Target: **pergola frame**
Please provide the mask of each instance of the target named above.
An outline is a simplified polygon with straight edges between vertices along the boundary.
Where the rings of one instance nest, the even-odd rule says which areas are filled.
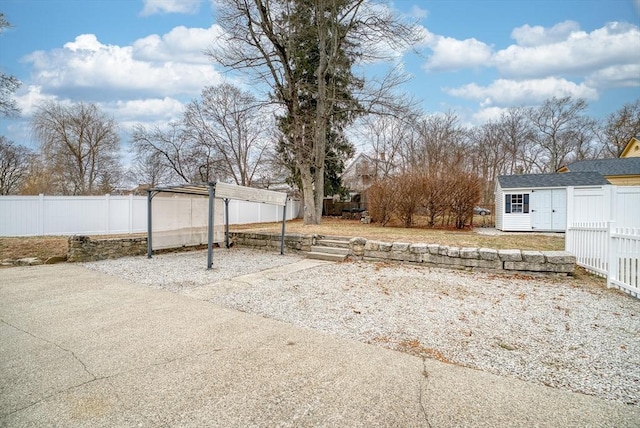
[[[214,209],[214,198],[223,199],[225,204],[225,246],[229,249],[229,216],[228,205],[230,199],[242,200],[252,202],[265,203],[283,207],[280,254],[284,255],[284,245],[286,218],[286,208],[288,195],[284,193],[229,184],[225,183],[210,182],[203,184],[187,184],[147,189],[147,207],[148,215],[147,228],[148,232],[147,241],[147,257],[151,258],[153,253],[152,242],[152,203],[153,197],[160,193],[166,193],[196,195],[208,197],[208,238],[207,269],[211,269],[213,264]]]

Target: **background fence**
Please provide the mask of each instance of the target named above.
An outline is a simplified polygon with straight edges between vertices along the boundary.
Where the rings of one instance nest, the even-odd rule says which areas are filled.
[[[143,233],[147,231],[147,196],[47,196],[38,196],[0,196],[0,236],[76,235],[82,234],[88,235]],[[153,201],[153,230],[169,230],[176,227],[194,226],[201,223],[206,227],[207,209],[206,198],[198,197],[171,196],[167,197],[156,195]],[[258,203],[230,200],[229,205],[229,224],[239,224],[282,221],[282,207]],[[287,221],[297,217],[300,207],[300,201],[290,200],[287,205]],[[222,204],[216,203],[217,214],[222,212]],[[216,215],[216,223],[220,221]]]
[[[565,238],[565,249],[576,256],[577,264],[591,272],[607,278],[607,286],[618,288],[640,299],[640,186],[605,186],[597,189],[576,189],[569,195],[568,225]]]

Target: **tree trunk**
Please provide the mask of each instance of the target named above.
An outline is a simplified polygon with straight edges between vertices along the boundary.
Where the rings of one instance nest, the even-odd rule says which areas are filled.
[[[308,165],[299,166],[302,188],[304,207],[304,211],[303,224],[307,225],[312,224],[319,224],[320,220],[317,214],[315,197],[314,196],[314,189],[313,176]]]

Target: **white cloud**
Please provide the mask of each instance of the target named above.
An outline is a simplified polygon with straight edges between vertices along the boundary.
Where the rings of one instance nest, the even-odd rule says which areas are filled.
[[[523,45],[513,45],[496,53],[493,58],[493,62],[502,75],[522,77],[539,77],[562,74],[583,76],[603,68],[640,63],[637,52],[640,52],[640,29],[635,25],[613,22],[589,33],[574,28],[569,32],[557,30],[557,26],[550,29],[542,29],[540,34],[534,37],[530,31],[526,37],[521,33],[518,40],[525,40],[527,44]],[[564,33],[564,38],[558,41],[559,33]],[[552,40],[557,40],[552,43],[546,43]]]
[[[184,104],[178,100],[168,97],[162,98],[140,99],[125,101],[119,101],[112,103],[106,103],[102,107],[106,112],[116,118],[123,131],[130,132],[136,124],[141,124],[150,129],[155,126],[164,127],[170,122],[179,120],[182,116],[184,109]]]
[[[114,104],[106,106],[115,112],[122,120],[143,122],[152,119],[159,120],[167,122],[179,119],[184,111],[184,104],[178,100],[170,97],[161,98],[142,99],[123,101],[118,101]]]
[[[426,71],[444,71],[474,68],[484,66],[497,72],[497,79],[484,86],[477,83],[471,83],[459,87],[442,89],[449,95],[475,101],[479,104],[478,120],[490,117],[498,112],[500,108],[518,105],[535,105],[551,97],[569,95],[576,98],[598,99],[601,93],[610,88],[621,87],[640,88],[640,26],[618,22],[611,22],[590,32],[582,31],[576,22],[565,21],[548,28],[527,25],[513,29],[512,36],[517,43],[495,52],[490,46],[476,39],[459,40],[433,34],[425,29],[423,44],[434,52],[423,66]]]
[[[589,75],[586,80],[585,83],[589,86],[600,89],[604,89],[614,87],[640,87],[640,64],[627,64],[629,65],[613,66],[601,69]]]
[[[411,9],[410,16],[411,16],[418,19],[422,19],[427,18],[428,14],[428,11],[416,5],[413,5]]]
[[[192,14],[198,12],[201,0],[143,0],[144,6],[143,10],[141,11],[141,15],[145,16],[160,13],[175,13]]]
[[[197,28],[188,28],[183,26],[175,27],[169,32],[161,36],[155,34],[136,40],[133,44],[133,59],[143,61],[176,61],[206,64],[210,63],[209,58],[204,54],[204,50],[211,46],[214,41],[222,35],[222,31],[218,25],[212,25],[209,29]]]
[[[17,92],[14,98],[18,106],[21,110],[22,115],[27,116],[31,116],[37,106],[42,103],[48,101],[55,100],[55,96],[42,93],[42,87],[34,85],[29,85],[29,86]]]
[[[489,107],[485,108],[480,109],[472,115],[472,124],[482,124],[486,123],[490,121],[495,121],[499,119],[503,113],[505,113],[508,109],[508,107]]]
[[[516,41],[518,45],[527,47],[545,45],[564,41],[574,32],[579,30],[579,24],[573,21],[564,21],[564,22],[557,24],[550,28],[546,28],[541,26],[532,26],[526,25],[514,29],[511,35]]]
[[[549,77],[542,79],[536,79],[520,81],[503,79],[499,79],[487,86],[480,86],[474,83],[455,88],[445,88],[445,92],[450,95],[480,102],[483,108],[538,104],[551,97],[571,96],[575,98],[598,99],[598,94],[596,90],[583,84],[579,84],[560,78]]]
[[[435,35],[427,31],[423,35],[424,44],[434,52],[428,59],[424,67],[428,71],[440,72],[445,71],[453,71],[462,69],[488,65],[492,54],[492,50],[490,46],[474,38],[459,40],[452,38]]]
[[[137,50],[146,54],[136,57],[133,46],[105,45],[99,42],[94,34],[79,35],[73,42],[66,43],[63,48],[50,51],[37,51],[26,57],[27,61],[32,63],[32,83],[42,87],[42,92],[51,93],[64,97],[88,100],[112,99],[117,97],[130,98],[139,98],[141,94],[153,97],[160,97],[185,95],[190,96],[199,93],[204,86],[217,83],[222,80],[219,74],[212,65],[206,61],[194,64],[196,38],[204,44],[206,37],[198,32],[179,27],[175,32],[158,38],[152,50],[149,43],[135,42],[134,46],[146,46],[146,50]],[[194,36],[185,42],[185,46],[190,46],[191,50],[171,59],[169,53],[180,45],[175,40],[176,34],[185,34]]]

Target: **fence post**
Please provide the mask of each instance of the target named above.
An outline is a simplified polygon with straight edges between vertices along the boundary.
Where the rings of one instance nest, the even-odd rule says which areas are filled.
[[[38,223],[38,235],[43,236],[44,236],[44,194],[40,193],[39,196],[39,202]]]
[[[129,193],[128,205],[129,213],[128,220],[128,232],[129,234],[133,233],[133,193]]]
[[[106,231],[106,234],[109,235],[110,233],[110,194],[105,194],[104,196],[105,200],[105,204],[106,210],[105,215],[106,223],[105,227]]]
[[[607,281],[607,288],[611,288],[612,280],[617,279],[618,265],[618,260],[616,247],[613,236],[612,236],[615,231],[615,226],[616,222],[612,220],[608,221],[607,234],[608,258]]]

